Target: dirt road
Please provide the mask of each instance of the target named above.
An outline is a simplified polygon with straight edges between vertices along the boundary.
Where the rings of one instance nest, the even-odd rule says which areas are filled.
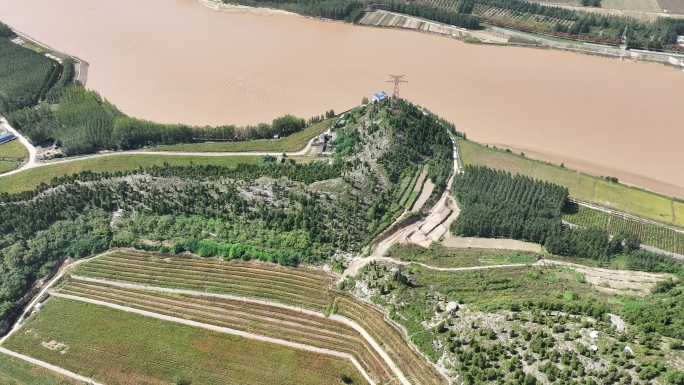
[[[16,134],[29,151],[30,155],[30,161],[20,168],[0,175],[2,177],[12,175],[29,169],[90,159],[126,155],[154,155],[162,157],[167,156],[194,156],[215,157],[238,156],[256,156],[279,155],[283,152],[274,151],[236,152],[191,152],[169,151],[149,151],[139,150],[104,153],[70,158],[59,160],[39,163],[35,161],[36,157],[36,152],[34,147],[22,136],[15,130],[8,125],[3,118],[0,123],[4,122],[3,126]],[[306,155],[311,149],[316,138],[312,138],[303,149],[293,152],[285,152],[286,156],[299,156]]]

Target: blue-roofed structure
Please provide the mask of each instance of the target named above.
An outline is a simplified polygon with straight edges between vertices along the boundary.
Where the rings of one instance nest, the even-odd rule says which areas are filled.
[[[1,135],[0,136],[0,145],[16,139],[16,137],[13,133],[9,132],[6,133]]]
[[[377,102],[384,100],[388,98],[388,94],[383,91],[376,93],[373,94],[373,98],[372,102],[376,103]]]

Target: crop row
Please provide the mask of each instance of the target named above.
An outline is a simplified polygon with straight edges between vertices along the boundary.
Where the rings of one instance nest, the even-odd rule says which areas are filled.
[[[550,28],[557,24],[569,27],[575,22],[571,20],[565,20],[547,16],[539,15],[535,15],[499,8],[494,6],[477,4],[474,9],[474,13],[480,15],[490,18],[502,20],[510,20],[519,22],[536,23],[544,24],[548,28]]]
[[[228,271],[217,266],[200,267],[191,259],[178,259],[160,264],[144,260],[126,259],[118,260],[105,256],[82,265],[77,268],[74,274],[86,276],[169,287],[221,292],[256,297],[282,298],[288,303],[294,301],[299,305],[320,310],[324,309],[329,302],[329,292],[322,281],[313,282],[305,277],[294,276],[264,268],[244,269],[240,267]],[[231,262],[224,265],[233,265]]]
[[[184,266],[201,267],[205,267],[229,272],[242,271],[267,271],[272,274],[287,277],[295,277],[317,283],[329,281],[333,278],[330,275],[317,271],[298,268],[292,268],[280,266],[273,264],[244,262],[240,261],[231,261],[227,263],[224,261],[213,259],[204,259],[188,257],[172,257],[165,255],[162,256],[153,254],[126,250],[120,250],[102,257],[100,260],[135,260],[147,262],[152,264],[167,265],[171,262],[181,262]]]
[[[429,6],[435,8],[449,10],[454,10],[457,4],[458,4],[458,0],[423,0],[425,1],[420,1],[419,4],[421,4]]]
[[[386,322],[383,313],[367,305],[362,304],[352,299],[339,296],[336,300],[337,313],[356,322],[368,332],[382,347],[402,370],[411,383],[428,385],[433,384],[445,384],[446,381],[427,360],[409,346],[401,331]]]
[[[228,299],[175,294],[171,295],[157,292],[121,288],[107,285],[79,282],[71,280],[59,290],[64,293],[162,314],[229,328],[316,347],[348,353],[355,357],[359,362],[377,381],[385,383],[391,380],[392,372],[379,355],[359,333],[345,325],[328,319],[278,307],[250,303]]]
[[[313,282],[303,278],[286,274],[274,273],[268,270],[252,269],[248,270],[239,268],[228,271],[223,270],[212,267],[204,267],[177,261],[171,261],[160,264],[156,263],[151,263],[147,261],[102,259],[93,261],[88,265],[92,267],[96,266],[104,268],[141,269],[152,272],[165,272],[190,274],[204,278],[223,278],[248,277],[255,280],[270,281],[275,279],[284,284],[293,284],[298,286],[305,287],[315,290],[319,290],[325,287],[321,281]]]
[[[584,227],[596,227],[601,228],[612,234],[616,234],[621,231],[628,231],[637,235],[643,244],[664,250],[677,253],[684,253],[684,235],[668,228],[631,219],[630,219],[581,206],[580,205],[576,213],[563,215],[563,219],[573,224]]]
[[[270,285],[256,283],[246,278],[227,279],[223,280],[213,279],[209,280],[201,278],[194,279],[182,273],[165,274],[158,274],[142,271],[125,271],[114,269],[106,270],[95,267],[90,267],[86,270],[79,269],[79,273],[87,276],[115,281],[172,288],[210,292],[257,298],[261,298],[304,307],[315,310],[322,311],[327,307],[328,301],[321,297],[321,293],[301,288],[291,287],[281,284],[276,280],[272,280]]]

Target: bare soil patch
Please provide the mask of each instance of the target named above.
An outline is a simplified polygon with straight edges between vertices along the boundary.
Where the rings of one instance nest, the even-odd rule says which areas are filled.
[[[541,246],[537,244],[531,243],[510,239],[479,238],[467,237],[447,237],[442,241],[442,245],[446,247],[461,248],[480,248],[499,249],[516,250],[536,252],[541,252]]]
[[[548,260],[541,260],[536,264],[543,265],[557,265],[570,267],[577,272],[583,275],[586,281],[600,290],[608,292],[638,295],[644,295],[649,294],[657,282],[671,277],[671,275],[665,274],[650,273],[637,271],[617,270],[613,270],[601,268],[595,268],[564,262]]]

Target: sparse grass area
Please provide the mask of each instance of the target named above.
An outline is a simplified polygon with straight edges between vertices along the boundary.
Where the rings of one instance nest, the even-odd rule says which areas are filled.
[[[107,172],[125,171],[167,163],[171,165],[208,164],[229,167],[234,167],[241,163],[248,163],[253,164],[258,162],[258,157],[253,156],[217,157],[195,156],[163,156],[132,154],[102,157],[55,164],[31,169],[6,177],[0,178],[0,192],[14,193],[33,189],[41,183],[48,183],[55,177],[77,173],[82,171]]]
[[[28,157],[28,152],[19,140],[14,140],[7,143],[0,145],[0,158],[24,159]]]
[[[5,354],[0,354],[0,384],[7,385],[79,385],[83,383],[60,375],[49,370],[37,366]]]
[[[633,11],[648,12],[653,12],[660,13],[660,9],[657,3],[653,0],[601,0],[601,7],[607,9],[612,9]]]
[[[366,383],[351,362],[338,358],[303,351],[143,316],[95,305],[52,297],[41,312],[27,322],[22,330],[6,342],[7,348],[57,365],[109,384],[169,384],[177,375],[195,384],[340,384],[341,373],[351,377],[356,384]],[[51,341],[55,341],[51,348],[44,346]]]
[[[544,162],[526,158],[520,155],[502,150],[491,148],[469,141],[459,140],[459,145],[462,150],[462,156],[465,164],[485,166],[527,176],[561,185],[568,188],[570,196],[577,199],[602,205],[651,219],[671,224],[684,225],[684,206],[682,210],[682,220],[673,218],[671,205],[674,199],[621,184],[612,183],[600,178],[581,173]]]
[[[390,249],[389,254],[392,257],[400,260],[423,263],[430,266],[445,268],[456,268],[463,267],[484,266],[502,264],[528,264],[536,262],[540,255],[536,253],[520,251],[491,249],[461,248],[450,248],[438,246],[425,249],[419,246],[411,244],[397,245]]]
[[[419,267],[415,268],[413,278],[417,287],[431,288],[444,295],[451,301],[469,303],[481,309],[491,309],[508,308],[512,304],[520,304],[526,301],[541,301],[554,302],[558,301],[557,295],[552,291],[562,286],[564,290],[570,290],[583,297],[588,295],[605,299],[608,295],[586,284],[579,283],[576,278],[574,272],[569,272],[562,268],[552,267],[535,267],[523,266],[501,269],[487,269],[467,272],[440,272]]]
[[[166,146],[159,146],[151,149],[157,151],[175,151],[198,152],[241,152],[260,151],[289,152],[298,151],[304,148],[311,139],[326,131],[334,120],[330,119],[308,127],[301,131],[277,140],[268,139],[233,142],[200,143],[182,144]]]
[[[675,219],[675,224],[679,226],[684,227],[684,202],[678,201],[674,201],[673,204],[673,208]]]

